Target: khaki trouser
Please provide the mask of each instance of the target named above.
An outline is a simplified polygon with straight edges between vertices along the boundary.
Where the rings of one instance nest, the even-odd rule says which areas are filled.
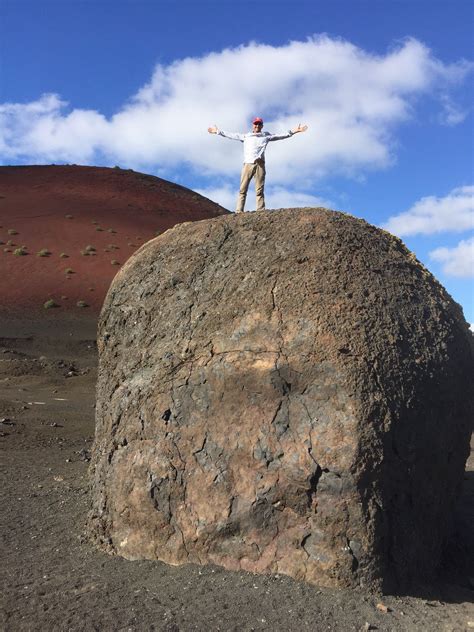
[[[255,178],[256,202],[257,203],[256,208],[257,211],[265,210],[264,188],[265,180],[265,162],[262,158],[252,163],[243,165],[241,176],[240,188],[237,203],[236,212],[243,212],[250,182],[254,176]]]

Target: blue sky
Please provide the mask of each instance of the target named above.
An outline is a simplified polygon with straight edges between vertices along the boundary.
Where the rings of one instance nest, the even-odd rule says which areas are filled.
[[[270,145],[267,151],[267,207],[322,205],[351,213],[399,235],[462,306],[467,320],[474,324],[474,97],[474,3],[470,0],[266,0],[257,2],[222,0],[1,0],[0,5],[0,164],[34,164],[63,163],[117,165],[152,173],[195,189],[230,208],[234,207],[242,158],[240,143],[207,134],[209,124],[231,131],[246,131],[253,116],[261,115],[269,131],[282,132],[300,122],[310,124],[307,133]],[[247,205],[253,209],[252,190]]]

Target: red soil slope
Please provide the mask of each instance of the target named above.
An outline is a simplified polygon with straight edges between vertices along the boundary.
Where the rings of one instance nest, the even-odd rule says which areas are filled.
[[[206,219],[226,213],[225,209],[191,190],[158,178],[136,172],[108,168],[52,165],[0,167],[0,314],[24,314],[68,312],[98,313],[110,283],[120,266],[145,242],[178,223]],[[51,298],[59,306],[48,310],[42,305]],[[14,254],[23,245],[26,255]],[[37,256],[44,248],[50,253],[46,256]],[[80,301],[86,302],[87,307],[78,307]]]

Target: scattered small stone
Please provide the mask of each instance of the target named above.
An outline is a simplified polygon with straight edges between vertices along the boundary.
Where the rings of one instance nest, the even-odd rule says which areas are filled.
[[[77,375],[78,373],[77,369],[76,368],[73,364],[69,364],[71,365],[67,365],[67,366],[68,371],[65,376],[66,377],[72,377]],[[66,366],[66,365],[62,365],[65,366]]]
[[[69,458],[65,460],[66,463],[70,463],[71,462],[71,458],[70,460]]]
[[[81,460],[88,462],[91,460],[91,455],[90,451],[84,448],[79,451],[77,451],[77,453],[80,457]]]
[[[387,613],[391,611],[391,609],[387,606],[381,602],[376,604],[376,608],[380,611],[384,613]]]
[[[4,418],[0,419],[0,423],[4,425],[14,425],[15,423],[16,422],[11,419],[6,417],[7,418]]]
[[[363,631],[377,630],[377,627],[373,625],[368,622],[365,622],[364,626],[360,629]]]

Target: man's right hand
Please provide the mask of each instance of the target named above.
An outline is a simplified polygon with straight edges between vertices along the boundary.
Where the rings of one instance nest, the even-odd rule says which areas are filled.
[[[212,134],[217,134],[218,132],[219,131],[217,126],[213,126],[208,128],[208,132]]]

